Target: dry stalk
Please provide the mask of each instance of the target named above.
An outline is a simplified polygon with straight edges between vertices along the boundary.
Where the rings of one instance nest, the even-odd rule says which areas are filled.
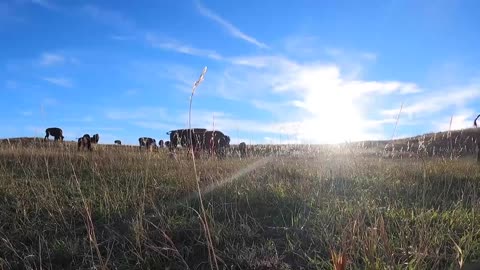
[[[200,180],[197,171],[194,152],[192,140],[191,121],[191,110],[193,98],[196,89],[200,83],[204,80],[204,76],[208,68],[205,66],[202,73],[197,81],[193,85],[191,94],[190,99],[189,110],[188,131],[189,129],[188,135],[190,148],[190,152],[192,159],[194,172],[196,181],[196,185],[199,198],[200,206],[203,218],[203,222],[204,226],[203,227],[205,231],[207,238],[208,249],[210,266],[213,270],[213,265],[215,265],[215,269],[219,269],[212,240],[206,213],[204,206],[203,201],[202,195],[199,182]]]

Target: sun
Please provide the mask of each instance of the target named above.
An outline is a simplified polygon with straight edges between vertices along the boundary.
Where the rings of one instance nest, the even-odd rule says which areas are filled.
[[[302,118],[298,136],[300,140],[313,143],[330,144],[341,143],[351,141],[363,140],[368,138],[366,127],[366,122],[354,96],[344,89],[335,85],[331,85],[328,88],[306,93],[304,100],[298,104],[306,112],[303,120]]]

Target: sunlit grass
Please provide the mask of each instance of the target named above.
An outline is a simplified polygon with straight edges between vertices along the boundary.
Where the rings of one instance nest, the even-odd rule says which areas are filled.
[[[220,268],[241,269],[334,269],[332,258],[345,264],[348,269],[383,269],[388,267],[418,269],[444,269],[480,259],[479,187],[480,169],[472,156],[459,159],[426,158],[423,163],[418,158],[386,159],[373,153],[378,150],[340,147],[306,147],[296,152],[286,148],[277,148],[265,157],[266,148],[259,151],[259,157],[215,159],[196,159],[201,189],[206,190],[203,199]],[[92,267],[115,269],[165,268],[178,269],[208,269],[208,248],[198,214],[195,177],[188,153],[179,151],[177,160],[169,158],[166,148],[156,152],[139,151],[136,147],[94,145],[94,152],[77,152],[75,145],[59,144],[29,146],[1,145],[0,153],[0,268],[73,269]]]

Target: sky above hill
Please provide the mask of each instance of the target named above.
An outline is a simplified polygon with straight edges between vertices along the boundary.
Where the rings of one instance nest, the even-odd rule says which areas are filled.
[[[2,109],[0,137],[44,136],[46,127],[62,127],[66,140],[74,140],[86,133],[100,133],[100,143],[113,143],[117,138],[128,144],[138,144],[138,138],[144,136],[167,140],[166,131],[187,127],[190,93],[203,68],[208,67],[204,80],[196,90],[192,106],[192,126],[221,130],[230,135],[233,143],[331,143],[370,139],[387,139],[443,130],[456,129],[472,127],[473,120],[480,111],[480,2],[472,0],[406,1],[391,0],[373,1],[321,1],[307,0],[291,1],[263,0],[226,1],[202,0],[161,1],[97,1],[5,0],[0,2],[0,105]]]

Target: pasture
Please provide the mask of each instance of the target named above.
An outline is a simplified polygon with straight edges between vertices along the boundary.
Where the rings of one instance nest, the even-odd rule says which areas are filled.
[[[289,146],[279,147],[277,153],[220,159],[197,159],[196,165],[212,240],[220,269],[334,269],[333,256],[342,258],[348,269],[457,269],[465,263],[480,260],[480,219],[479,196],[480,167],[476,162],[473,153],[462,153],[455,158],[444,156],[415,156],[408,158],[388,158],[382,155],[383,146],[368,148],[345,145],[341,146],[304,146],[294,150]],[[139,151],[138,147],[96,145],[93,152],[77,151],[75,143],[44,143],[14,144],[1,143],[0,151],[0,269],[160,269],[211,269],[205,233],[201,221],[192,158],[179,150],[177,160],[169,158],[168,151]]]

